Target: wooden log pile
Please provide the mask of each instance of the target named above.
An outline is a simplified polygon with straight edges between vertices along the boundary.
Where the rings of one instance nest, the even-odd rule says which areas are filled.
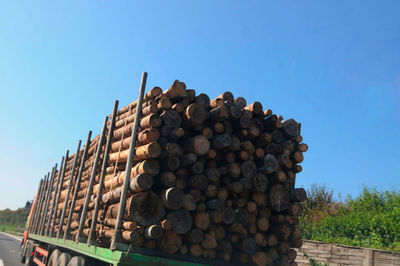
[[[303,154],[309,147],[302,142],[299,123],[292,119],[285,120],[268,109],[264,110],[261,102],[247,103],[243,97],[235,97],[228,91],[211,100],[208,95],[188,89],[183,82],[176,81],[164,92],[158,87],[154,87],[145,95],[136,144],[124,217],[121,243],[137,247],[190,257],[209,259],[209,263],[224,261],[234,264],[277,265],[295,265],[296,251],[292,248],[300,248],[302,241],[297,218],[301,212],[303,201],[307,198],[304,189],[295,188],[296,174],[302,171]],[[114,233],[130,145],[132,128],[137,108],[136,101],[118,111],[115,122],[105,179],[101,197],[101,206],[97,221],[95,239],[98,245],[108,246]],[[67,218],[72,211],[68,237],[72,239],[76,235],[100,136],[90,141],[85,159],[82,163],[84,148],[66,159],[63,169],[57,172],[50,201],[54,200],[59,192],[60,197],[56,207],[54,232],[66,230]],[[88,236],[93,215],[95,198],[100,188],[99,181],[101,164],[95,169],[96,177],[82,236]],[[80,182],[76,185],[76,178],[80,164],[83,168]],[[65,203],[67,207],[64,220],[60,222],[60,216]],[[77,166],[72,173],[74,156],[78,156]],[[77,189],[75,206],[71,210],[71,202]],[[104,158],[105,143],[101,148],[100,160]],[[72,188],[68,196],[68,188],[70,181]],[[61,183],[56,181],[62,177]]]

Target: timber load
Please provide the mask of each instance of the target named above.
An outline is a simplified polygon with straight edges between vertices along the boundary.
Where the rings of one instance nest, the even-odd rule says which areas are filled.
[[[118,101],[114,106],[114,113],[105,118],[101,134],[91,139],[91,131],[84,145],[79,144],[75,153],[64,155],[58,170],[56,165],[43,181],[39,189],[39,200],[34,212],[31,233],[60,238],[116,249],[137,250],[151,250],[188,260],[202,258],[208,265],[223,262],[231,264],[275,265],[295,265],[296,251],[302,244],[298,221],[306,195],[304,189],[295,187],[296,176],[302,169],[303,154],[308,148],[300,134],[300,124],[293,119],[285,119],[266,108],[259,102],[248,103],[243,97],[236,97],[230,92],[225,92],[213,99],[203,93],[198,94],[192,89],[187,89],[185,83],[177,80],[165,91],[158,87],[151,88],[144,96],[142,101],[136,101],[118,110]],[[136,136],[131,135],[137,122]],[[138,111],[141,119],[135,122]]]

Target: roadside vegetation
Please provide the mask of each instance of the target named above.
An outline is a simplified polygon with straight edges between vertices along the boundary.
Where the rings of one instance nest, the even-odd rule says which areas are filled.
[[[20,208],[16,210],[4,209],[6,210],[0,210],[0,231],[5,232],[16,234],[20,234],[23,232],[28,214],[29,214],[29,206],[26,208]]]
[[[335,199],[333,191],[324,186],[314,184],[307,191],[308,197],[307,201],[303,204],[304,209],[303,214],[300,218],[300,225],[303,235],[303,239],[307,239],[333,243],[395,251],[400,251],[400,190],[382,191],[365,187],[360,195],[354,198],[349,197],[345,200]]]

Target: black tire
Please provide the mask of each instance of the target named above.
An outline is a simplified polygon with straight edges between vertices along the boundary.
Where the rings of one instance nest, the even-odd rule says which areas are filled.
[[[74,256],[69,262],[67,266],[86,266],[86,261],[84,257],[80,256]]]
[[[36,264],[33,262],[33,258],[31,254],[32,254],[33,250],[33,245],[30,240],[26,244],[25,253],[24,258],[25,256],[25,265],[28,266],[33,266]]]
[[[24,264],[26,260],[25,254],[26,246],[29,243],[24,243],[22,239],[22,242],[21,242],[19,251],[20,261],[23,265]]]
[[[33,266],[37,264],[33,262],[33,257],[31,256],[27,257],[26,257],[25,261],[25,265],[28,266]]]
[[[63,252],[59,257],[57,261],[57,266],[67,266],[71,258],[71,255],[69,253]]]
[[[61,254],[61,251],[57,249],[54,249],[50,256],[49,261],[48,259],[48,264],[46,265],[51,266],[57,266],[57,263],[59,258]]]

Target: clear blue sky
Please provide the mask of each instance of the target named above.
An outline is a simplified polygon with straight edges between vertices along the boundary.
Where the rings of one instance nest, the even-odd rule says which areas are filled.
[[[20,207],[35,194],[39,181],[63,155],[66,149],[75,150],[78,139],[85,139],[89,128],[98,134],[105,115],[111,112],[113,101],[119,99],[122,107],[136,98],[142,70],[149,72],[148,87],[157,85],[165,89],[176,79],[184,81],[189,87],[213,96],[228,90],[251,101],[257,100],[285,118],[293,118],[302,123],[302,134],[310,149],[305,155],[304,170],[297,178],[297,185],[306,187],[315,182],[329,185],[336,193],[357,195],[364,185],[385,189],[400,188],[400,38],[399,1],[172,1],[57,1],[2,1],[0,7],[0,209]]]

